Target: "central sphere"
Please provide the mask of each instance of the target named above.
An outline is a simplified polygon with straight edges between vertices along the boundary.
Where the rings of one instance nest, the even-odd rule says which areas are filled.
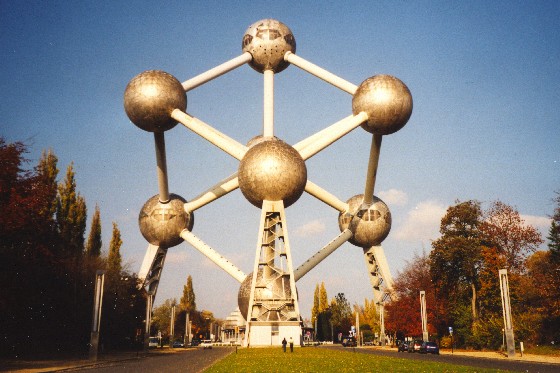
[[[348,228],[352,231],[353,235],[349,240],[351,244],[364,248],[379,245],[386,238],[390,231],[392,222],[391,214],[389,208],[382,200],[373,195],[373,200],[371,205],[367,205],[363,204],[363,193],[350,198],[347,202],[349,206],[349,211],[354,212],[356,216],[354,219],[351,215],[339,213],[339,227],[341,232]]]
[[[264,19],[253,24],[247,29],[243,37],[242,44],[242,51],[251,53],[252,59],[249,63],[252,68],[261,73],[267,70],[271,70],[277,73],[283,70],[289,66],[288,62],[284,60],[285,53],[289,51],[295,53],[296,49],[296,44],[294,36],[291,31],[285,24],[273,19]]]
[[[307,171],[305,163],[300,155],[293,147],[278,139],[272,138],[258,143],[249,148],[239,165],[238,173],[239,187],[242,193],[248,201],[261,209],[263,200],[278,201],[282,200],[285,208],[297,201],[303,192],[307,181]]]

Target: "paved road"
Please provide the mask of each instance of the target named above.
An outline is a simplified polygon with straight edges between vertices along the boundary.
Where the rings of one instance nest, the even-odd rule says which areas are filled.
[[[556,364],[522,361],[513,361],[502,359],[485,358],[460,355],[453,355],[445,354],[437,355],[413,353],[400,353],[393,350],[386,350],[363,348],[350,349],[346,348],[347,351],[355,351],[355,353],[360,353],[373,354],[395,358],[411,359],[421,361],[434,361],[467,366],[500,370],[506,370],[514,372],[543,373],[556,373],[560,372],[560,365]],[[342,347],[334,346],[329,348],[345,349]]]
[[[116,372],[152,373],[156,372],[161,373],[175,372],[190,373],[202,372],[202,371],[231,353],[235,353],[235,349],[228,347],[221,347],[210,349],[190,349],[170,354],[164,354],[137,359],[132,359],[108,363],[101,366],[74,369],[77,370],[87,370],[87,372],[105,373]]]

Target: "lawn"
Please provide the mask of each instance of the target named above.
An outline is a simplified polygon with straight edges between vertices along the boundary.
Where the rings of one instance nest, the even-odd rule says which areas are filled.
[[[344,351],[318,347],[295,348],[293,353],[282,351],[281,347],[275,348],[260,348],[240,349],[214,365],[205,371],[210,373],[217,372],[311,372],[382,372],[386,373],[399,372],[495,372],[495,370],[477,368],[433,362],[409,360],[401,358],[391,358],[359,353],[348,350]]]

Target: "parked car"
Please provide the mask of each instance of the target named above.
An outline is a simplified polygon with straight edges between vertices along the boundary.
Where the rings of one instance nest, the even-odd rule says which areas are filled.
[[[183,341],[179,340],[175,340],[177,341],[173,342],[172,347],[175,348],[181,348],[185,346]]]
[[[419,352],[422,344],[422,341],[420,340],[412,340],[408,345],[408,350],[406,350],[410,353]]]
[[[192,339],[190,343],[190,345],[191,347],[198,346],[200,343],[201,342],[200,339],[195,339],[197,338],[193,339]]]
[[[204,349],[212,349],[213,345],[212,341],[210,340],[204,340],[198,345]]]
[[[398,341],[398,352],[404,352],[408,351],[408,342],[404,341]]]
[[[149,337],[149,345],[148,343],[149,348],[155,348],[159,347],[160,339],[157,337]]]
[[[357,342],[355,338],[353,337],[344,337],[342,341],[342,345],[345,347],[355,347],[357,346]]]
[[[439,356],[439,349],[438,345],[434,342],[428,341],[422,343],[420,348],[419,351],[421,353],[428,354],[426,353],[438,354]]]

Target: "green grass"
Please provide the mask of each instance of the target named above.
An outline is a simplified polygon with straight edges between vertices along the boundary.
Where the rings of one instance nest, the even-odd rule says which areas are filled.
[[[209,373],[218,372],[323,372],[381,372],[385,373],[400,372],[495,372],[495,370],[485,369],[433,362],[409,360],[401,358],[392,358],[360,353],[349,350],[344,351],[318,347],[295,348],[293,353],[282,351],[281,347],[275,348],[260,348],[240,349],[204,371]]]
[[[556,356],[560,356],[560,346],[556,345],[540,345],[542,346],[537,346],[529,348],[526,348],[524,352],[528,354],[543,355]]]

